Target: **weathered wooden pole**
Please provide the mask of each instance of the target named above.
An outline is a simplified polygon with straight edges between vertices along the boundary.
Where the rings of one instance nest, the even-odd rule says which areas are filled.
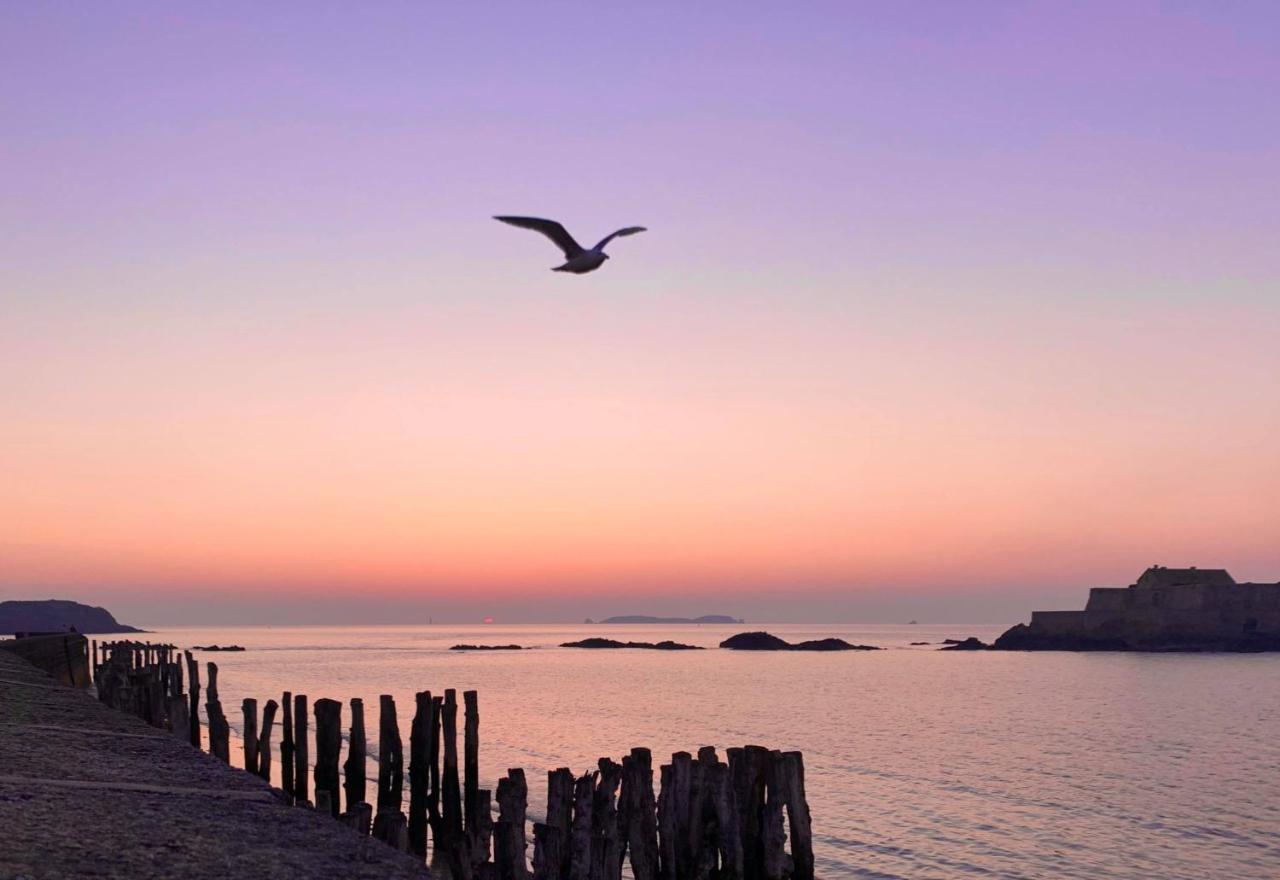
[[[263,709],[262,724],[258,742],[257,755],[259,767],[259,776],[270,784],[272,759],[271,750],[271,738],[276,714],[280,705],[274,700],[269,700]]]
[[[570,880],[590,880],[592,857],[592,815],[594,780],[593,774],[586,774],[576,780],[574,792],[570,837],[570,865],[569,876]]]
[[[622,778],[622,767],[608,758],[599,758],[597,780],[593,795],[592,818],[592,855],[591,880],[620,880],[624,848],[624,841],[620,825],[618,796]]]
[[[691,830],[692,811],[693,761],[688,751],[673,754],[671,764],[661,767],[661,794],[658,801],[658,823],[661,846],[660,857],[660,875],[667,880],[694,876],[694,837]]]
[[[208,682],[206,712],[209,722],[210,752],[225,763],[230,764],[229,747],[229,725],[218,698],[217,683],[217,665],[213,662],[207,662]]]
[[[499,818],[494,830],[495,872],[497,880],[524,880],[528,873],[526,858],[527,840],[525,831],[527,808],[527,785],[522,768],[509,769],[507,776],[498,782],[497,795],[499,810]]]
[[[309,802],[309,785],[308,780],[309,768],[308,723],[308,701],[306,695],[295,695],[293,713],[294,729],[293,733],[294,743],[294,789],[295,800],[299,805]]]
[[[768,750],[762,747],[750,745],[744,748],[728,750],[732,787],[738,810],[742,844],[744,880],[762,880],[764,865],[764,842],[763,837],[765,782],[765,775],[769,757]]]
[[[410,791],[407,827],[409,851],[424,859],[427,851],[427,805],[430,774],[428,766],[429,756],[429,733],[432,698],[430,690],[415,693],[415,712],[411,723],[410,742],[409,785]]]
[[[189,725],[191,745],[197,749],[201,749],[201,727],[199,717],[199,705],[201,689],[198,664],[190,651],[185,651],[184,656],[187,668],[189,684]]]
[[[259,768],[257,757],[258,734],[257,730],[258,720],[256,699],[250,698],[245,698],[242,703],[243,723],[243,740],[244,768],[249,772],[257,775]]]
[[[814,880],[814,861],[810,813],[805,790],[803,759],[802,753],[798,751],[782,752],[779,773],[780,783],[785,795],[788,823],[791,838],[792,880]]]
[[[316,701],[313,709],[316,722],[316,737],[315,787],[317,796],[317,809],[320,809],[320,798],[322,794],[327,795],[329,814],[336,819],[340,812],[339,756],[341,745],[341,703],[332,699],[322,698]]]
[[[344,776],[344,785],[347,811],[355,810],[358,804],[366,801],[367,781],[367,748],[363,702],[362,698],[351,698],[350,703],[352,717],[348,740],[348,756],[343,766]]]
[[[574,779],[570,770],[565,767],[548,772],[546,823],[534,824],[534,842],[533,875],[538,880],[568,880],[571,854],[570,834],[574,796]]]
[[[544,823],[533,823],[534,850],[532,864],[532,877],[536,880],[559,880],[562,869],[568,866],[568,850],[566,837],[561,829]]]
[[[281,705],[282,709],[281,775],[282,779],[282,787],[287,803],[293,804],[294,792],[295,748],[294,743],[293,696],[291,692],[285,691],[282,695]]]
[[[491,844],[493,833],[493,822],[491,808],[491,792],[487,789],[478,789],[476,797],[476,811],[474,827],[467,831],[467,842],[471,866],[471,876],[482,877],[485,873],[485,866],[490,865]]]
[[[187,697],[183,690],[183,683],[182,664],[174,663],[171,668],[167,701],[167,712],[170,732],[178,739],[190,742],[190,720]]]
[[[377,802],[377,812],[389,811],[399,814],[402,804],[403,772],[402,742],[398,725],[395,702],[391,695],[380,695],[379,743],[379,768]]]
[[[700,749],[699,756],[703,788],[711,805],[709,813],[713,815],[717,831],[715,849],[719,851],[720,875],[727,880],[739,880],[743,875],[743,851],[739,817],[729,767],[719,760],[713,748]]]
[[[477,806],[479,787],[479,725],[478,696],[476,690],[466,690],[463,694],[465,708],[464,731],[464,757],[463,816],[465,831],[469,845],[474,847],[476,827],[478,823]]]
[[[786,797],[781,778],[782,760],[781,751],[773,750],[767,753],[764,771],[765,789],[765,799],[762,811],[761,828],[761,846],[763,853],[761,873],[764,880],[786,880],[792,876],[793,862],[786,850],[785,809]]]
[[[446,838],[450,846],[456,847],[462,840],[463,829],[461,796],[459,782],[457,744],[457,713],[456,690],[446,689],[442,711],[443,750],[442,815]]]
[[[441,725],[443,710],[443,697],[434,695],[431,702],[431,712],[428,733],[428,765],[430,784],[427,802],[427,814],[436,848],[444,836],[443,820],[440,814],[441,786],[440,762],[441,758]]]
[[[623,757],[622,797],[627,834],[627,844],[630,863],[635,880],[658,880],[658,843],[651,752],[646,748],[632,748],[630,755]]]

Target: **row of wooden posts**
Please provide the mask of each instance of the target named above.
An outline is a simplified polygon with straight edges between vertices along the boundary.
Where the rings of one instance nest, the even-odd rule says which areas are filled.
[[[459,785],[456,690],[448,689],[441,695],[417,692],[408,753],[408,812],[404,813],[405,756],[394,698],[379,697],[378,774],[374,804],[367,798],[367,745],[363,700],[351,699],[347,757],[341,765],[342,703],[322,698],[313,703],[315,758],[310,760],[308,696],[283,692],[282,701],[268,700],[259,715],[257,700],[244,699],[244,768],[271,782],[272,736],[277,712],[281,713],[281,793],[286,802],[313,807],[364,834],[425,859],[430,848],[433,865],[459,880],[598,880],[621,880],[623,861],[629,859],[634,880],[812,880],[815,872],[802,755],[754,746],[727,749],[727,764],[709,747],[675,754],[659,771],[660,793],[655,797],[652,758],[648,749],[635,748],[618,763],[602,757],[595,771],[576,777],[565,767],[548,773],[546,821],[533,823],[532,872],[528,863],[527,813],[528,789],[523,770],[510,769],[493,792],[479,787],[479,703],[476,691],[464,691],[463,768]],[[188,650],[179,664],[176,646],[122,641],[92,646],[94,677],[100,699],[202,748],[199,665]],[[208,662],[205,701],[209,752],[230,765],[229,724],[218,697],[216,663]],[[314,776],[314,802],[308,784]]]

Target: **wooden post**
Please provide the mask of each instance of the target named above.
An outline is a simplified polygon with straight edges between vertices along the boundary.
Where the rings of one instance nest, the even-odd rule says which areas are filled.
[[[351,698],[350,703],[352,717],[348,741],[348,756],[343,766],[344,774],[344,787],[348,812],[355,810],[357,805],[366,801],[367,779],[367,748],[363,702],[362,698]]]
[[[573,813],[571,821],[570,865],[569,876],[570,880],[590,880],[592,857],[592,808],[594,781],[593,774],[586,774],[576,780],[573,802]]]
[[[262,724],[258,742],[257,755],[259,767],[259,776],[270,784],[272,759],[271,752],[271,737],[277,711],[279,706],[275,700],[269,700],[263,709]]]
[[[719,852],[720,874],[725,880],[741,880],[743,873],[743,853],[739,817],[728,765],[720,762],[713,748],[700,749],[699,758],[702,769],[702,779],[705,795],[711,801],[711,808],[708,812],[714,814],[717,830],[717,847]]]
[[[474,839],[474,828],[478,821],[476,813],[479,787],[479,769],[478,760],[479,738],[479,718],[477,693],[474,689],[463,692],[465,708],[464,737],[464,771],[463,814],[468,840]]]
[[[591,880],[620,880],[624,849],[619,822],[618,797],[622,776],[622,767],[608,758],[599,758],[597,780],[593,794],[592,817],[592,853]]]
[[[299,804],[306,804],[309,799],[309,785],[308,780],[309,766],[308,727],[307,697],[303,695],[294,695],[294,773],[295,801]]]
[[[209,723],[210,752],[225,763],[230,764],[229,747],[229,726],[218,697],[217,686],[217,665],[213,662],[207,662],[208,682],[206,713]]]
[[[561,869],[568,866],[568,852],[566,836],[562,829],[543,823],[533,823],[534,849],[532,868],[533,880],[559,880]]]
[[[657,801],[657,823],[659,839],[659,861],[658,874],[661,880],[677,880],[676,868],[677,832],[676,814],[677,810],[674,803],[672,777],[672,764],[660,765],[660,783]]]
[[[742,749],[729,749],[730,765],[733,793],[738,807],[743,858],[743,880],[762,880],[764,864],[764,842],[763,837],[765,776],[768,759],[768,750],[762,747],[749,745]]]
[[[450,846],[456,847],[462,839],[463,824],[462,826],[461,798],[458,771],[457,738],[457,713],[456,690],[447,688],[442,709],[443,750],[442,815],[446,838]]]
[[[631,868],[635,880],[657,880],[658,864],[658,845],[651,754],[647,748],[633,748],[629,756],[623,758],[622,797],[627,834],[627,843]]]
[[[282,788],[287,803],[292,804],[294,796],[294,762],[295,758],[293,708],[293,695],[286,690],[282,695],[282,725],[281,766]]]
[[[570,770],[565,767],[548,772],[546,823],[534,824],[534,877],[549,880],[568,880],[570,863],[570,834],[574,796],[574,779]]]
[[[691,769],[688,844],[694,877],[706,877],[715,871],[718,857],[716,838],[718,827],[715,817],[713,797],[709,796],[707,783],[708,767],[718,761],[713,747],[701,747],[696,760],[692,762]]]
[[[814,880],[814,860],[812,844],[811,819],[805,791],[803,757],[800,751],[782,752],[779,775],[782,788],[785,792],[788,823],[791,838],[792,880]]]
[[[693,821],[692,814],[693,760],[691,754],[681,751],[672,755],[672,763],[663,769],[659,807],[659,823],[662,846],[662,876],[670,878],[693,877],[695,872]],[[663,829],[664,819],[668,827]]]
[[[524,880],[528,874],[526,860],[527,840],[525,830],[527,807],[527,785],[522,769],[509,769],[507,776],[499,781],[497,791],[499,817],[495,830],[495,874],[498,880]]]
[[[427,805],[430,774],[428,769],[429,751],[429,733],[432,698],[430,691],[423,691],[415,694],[415,712],[411,723],[409,776],[410,790],[407,829],[409,851],[425,860],[427,850]]]
[[[184,656],[187,668],[189,683],[189,725],[191,745],[197,749],[201,749],[201,727],[199,717],[199,704],[201,689],[198,664],[190,651],[185,651]]]
[[[257,729],[257,700],[252,698],[245,698],[242,703],[243,721],[243,741],[244,767],[248,772],[257,775],[259,770],[257,755],[258,734]]]
[[[167,712],[170,732],[177,738],[186,742],[190,742],[190,724],[187,697],[183,690],[182,664],[173,664],[170,671],[167,701]]]
[[[316,737],[315,787],[317,798],[317,810],[321,809],[321,795],[327,795],[328,811],[334,819],[339,815],[339,757],[341,745],[341,703],[331,699],[321,698],[315,702]]]
[[[482,877],[485,873],[485,867],[490,864],[491,843],[493,834],[493,822],[491,810],[491,792],[487,789],[478,789],[476,797],[476,807],[475,824],[467,833],[472,877]]]
[[[786,880],[792,876],[792,860],[786,851],[786,835],[784,814],[786,798],[781,779],[782,756],[780,751],[774,750],[767,753],[764,771],[765,785],[765,800],[762,812],[761,829],[761,844],[763,855],[761,874],[765,880]]]
[[[380,695],[379,742],[379,770],[377,804],[377,813],[387,811],[399,813],[402,805],[403,766],[402,743],[398,724],[394,699],[391,695]]]
[[[443,697],[433,696],[431,703],[431,713],[428,734],[428,766],[430,786],[427,802],[427,813],[432,832],[432,837],[436,847],[444,836],[443,821],[440,814],[441,788],[440,762],[441,758],[441,723],[443,711]]]

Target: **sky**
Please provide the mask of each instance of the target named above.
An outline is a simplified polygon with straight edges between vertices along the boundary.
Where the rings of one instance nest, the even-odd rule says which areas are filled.
[[[1033,608],[1082,607],[1087,586],[1130,584],[1148,564],[1226,566],[1241,580],[1280,580],[1280,5],[1268,2],[1106,2],[1074,3],[53,3],[0,5],[0,598],[78,598],[143,623],[364,622],[572,620],[618,613],[725,613],[761,620],[1017,622]],[[552,216],[586,242],[633,223],[650,231],[612,243],[610,263],[583,277],[549,272],[561,255],[539,235],[494,223],[492,214]]]

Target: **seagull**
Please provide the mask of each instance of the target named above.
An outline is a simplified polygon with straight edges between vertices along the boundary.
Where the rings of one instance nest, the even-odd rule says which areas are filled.
[[[563,265],[553,268],[553,271],[583,274],[596,270],[609,258],[604,252],[605,246],[616,237],[633,235],[648,230],[641,226],[633,226],[617,230],[606,237],[589,250],[580,246],[559,222],[540,218],[516,216],[495,216],[494,219],[515,226],[539,232],[549,238],[564,252],[566,261]]]

